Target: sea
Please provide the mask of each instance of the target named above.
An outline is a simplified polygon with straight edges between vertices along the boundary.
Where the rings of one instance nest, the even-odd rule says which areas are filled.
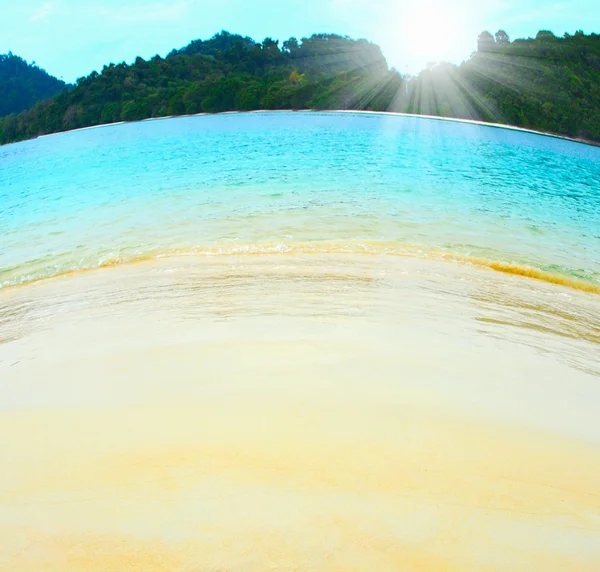
[[[600,292],[600,148],[536,134],[465,123],[370,113],[281,112],[204,115],[101,127],[39,138],[0,148],[0,286],[7,287],[80,270],[174,255],[226,255],[236,253],[318,253],[339,252],[442,258],[491,266],[511,272],[531,273]]]

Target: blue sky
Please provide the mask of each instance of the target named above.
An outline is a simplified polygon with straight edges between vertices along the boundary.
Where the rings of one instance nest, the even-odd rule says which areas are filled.
[[[10,51],[36,63],[51,73],[70,82],[110,62],[133,61],[137,55],[147,58],[156,54],[165,55],[173,48],[183,46],[193,39],[206,38],[223,29],[260,39],[269,36],[282,41],[292,36],[301,37],[317,32],[331,32],[366,38],[379,44],[391,65],[405,73],[416,73],[430,61],[445,59],[457,63],[468,57],[475,47],[477,34],[485,28],[493,32],[502,27],[512,38],[533,36],[540,29],[549,29],[560,35],[581,29],[587,33],[600,31],[600,0],[296,0],[292,2],[283,0],[20,0],[0,0],[0,53]]]

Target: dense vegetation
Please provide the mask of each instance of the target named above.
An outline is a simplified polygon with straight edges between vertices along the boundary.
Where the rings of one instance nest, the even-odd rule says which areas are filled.
[[[397,73],[389,71],[379,47],[364,40],[354,40],[334,35],[314,35],[299,42],[293,37],[281,45],[268,38],[259,44],[248,38],[223,32],[206,41],[197,40],[180,50],[174,50],[165,59],[157,55],[148,61],[138,58],[132,65],[122,64],[105,66],[101,73],[93,72],[88,77],[79,79],[73,90],[63,92],[51,101],[41,102],[28,112],[0,119],[0,142],[20,140],[41,134],[111,122],[137,120],[152,117],[232,110],[315,108],[361,108],[386,109],[390,99],[399,88],[402,80]]]
[[[19,113],[32,107],[39,101],[51,98],[61,92],[65,87],[65,83],[48,74],[33,63],[29,64],[21,58],[9,52],[7,55],[0,55],[0,117]]]
[[[578,33],[558,38],[549,32],[541,32],[533,39],[511,41],[503,31],[494,36],[486,32],[480,35],[477,50],[468,61],[459,66],[440,64],[423,71],[417,78],[405,78],[389,67],[378,46],[367,41],[332,35],[320,34],[298,40],[291,38],[281,44],[269,38],[258,44],[250,38],[223,32],[206,41],[197,40],[163,58],[156,56],[147,61],[139,58],[132,64],[112,64],[79,80],[73,90],[65,90],[53,99],[39,103],[30,110],[0,120],[0,144],[48,133],[105,123],[202,112],[266,109],[362,109],[450,116],[504,123],[600,141],[600,35]]]
[[[594,34],[588,36],[580,32],[560,38],[547,31],[540,31],[535,38],[510,42],[507,34],[500,30],[494,37],[486,31],[478,38],[478,51],[460,67],[444,64],[422,72],[418,78],[410,84],[409,99],[403,109],[410,112],[458,117],[505,123],[600,142],[600,35]]]

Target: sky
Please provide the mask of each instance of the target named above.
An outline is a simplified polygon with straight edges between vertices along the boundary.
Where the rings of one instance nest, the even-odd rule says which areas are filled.
[[[109,63],[133,62],[136,56],[148,58],[156,54],[164,56],[173,49],[185,46],[193,39],[206,39],[223,29],[251,37],[259,41],[267,37],[283,41],[292,36],[299,38],[322,32],[366,38],[380,45],[388,63],[402,73],[416,74],[430,62],[443,60],[458,63],[468,58],[475,48],[478,34],[485,29],[493,33],[502,27],[512,38],[535,36],[539,29],[548,29],[559,35],[580,30],[600,33],[600,0],[261,0],[0,0],[0,53],[11,51],[70,83]]]

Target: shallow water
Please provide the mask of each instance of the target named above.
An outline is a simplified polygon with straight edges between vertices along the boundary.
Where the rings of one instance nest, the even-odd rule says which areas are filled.
[[[470,124],[374,114],[292,113],[251,113],[181,118],[105,127],[46,137],[0,148],[0,285],[9,285],[66,272],[147,257],[180,253],[283,252],[288,250],[408,253],[412,256],[461,256],[531,267],[600,286],[600,149],[549,137]]]

